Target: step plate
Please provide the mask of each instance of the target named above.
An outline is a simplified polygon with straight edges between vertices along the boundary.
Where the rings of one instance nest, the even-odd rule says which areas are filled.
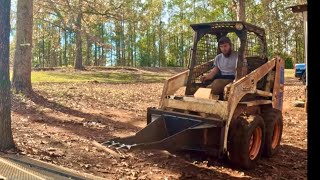
[[[22,157],[13,155],[8,155],[6,156],[0,157],[0,180],[4,179],[5,180],[57,180],[55,179],[64,180],[68,180],[72,179],[76,180],[99,179],[103,178],[93,176],[87,174],[83,175],[72,170],[58,166],[32,159],[26,157]]]
[[[0,175],[5,178],[4,179],[8,180],[12,180],[16,179],[18,180],[22,179],[27,180],[40,180],[44,179],[53,180],[55,179],[47,175],[34,171],[26,166],[13,162],[4,158],[0,158]]]

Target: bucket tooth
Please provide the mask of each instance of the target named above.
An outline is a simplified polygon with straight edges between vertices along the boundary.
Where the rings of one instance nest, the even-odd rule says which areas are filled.
[[[113,141],[109,141],[111,140],[107,141],[100,144],[106,146],[112,144]]]
[[[117,146],[121,143],[112,141],[110,145],[106,146],[108,147]]]
[[[121,145],[121,146],[116,148],[116,150],[123,149],[129,150],[134,147],[138,145],[136,144],[130,145],[126,145],[125,144]]]
[[[129,150],[134,147],[138,145],[136,144],[132,144],[134,145],[127,145],[128,150]]]
[[[121,144],[120,146],[115,149],[118,150],[123,148],[128,146],[124,144]]]

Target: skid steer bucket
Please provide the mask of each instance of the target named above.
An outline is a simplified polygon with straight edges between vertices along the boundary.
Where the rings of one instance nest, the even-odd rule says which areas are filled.
[[[210,151],[211,153],[218,154],[221,144],[219,141],[221,133],[223,128],[219,127],[215,124],[189,118],[170,115],[162,115],[150,123],[143,129],[136,133],[135,135],[123,138],[118,138],[112,139],[103,143],[102,144],[108,147],[112,147],[116,149],[155,149],[172,151],[183,150]],[[208,138],[208,136],[212,136],[214,138]]]

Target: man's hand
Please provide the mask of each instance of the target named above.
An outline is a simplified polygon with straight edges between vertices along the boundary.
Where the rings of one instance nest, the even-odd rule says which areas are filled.
[[[202,83],[211,79],[219,72],[219,69],[216,67],[214,67],[209,73],[205,75],[200,77],[200,80]]]
[[[205,76],[201,76],[200,79],[201,82],[204,82]]]
[[[203,75],[205,76],[201,76],[200,79],[200,80],[202,83],[210,79],[208,76],[209,75]]]

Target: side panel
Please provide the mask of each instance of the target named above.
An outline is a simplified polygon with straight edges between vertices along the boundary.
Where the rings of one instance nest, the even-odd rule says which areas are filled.
[[[187,70],[183,72],[176,75],[172,77],[167,80],[166,81],[164,85],[162,94],[159,107],[162,107],[163,99],[164,101],[165,96],[172,95],[181,87],[185,86],[187,81],[187,78],[189,74],[189,70]]]
[[[272,102],[273,108],[275,108],[281,110],[282,110],[283,102],[284,84],[284,62],[282,59],[278,59],[276,62],[276,67],[275,78],[273,92]]]
[[[256,93],[256,88],[257,82],[270,72],[275,66],[275,62],[279,60],[278,58],[274,58],[244,77],[238,80],[234,83],[232,84],[229,97],[228,100],[228,108],[229,116],[227,120],[225,135],[224,144],[224,150],[227,150],[227,143],[229,126],[236,108],[238,105],[240,101],[246,94],[251,93]]]

